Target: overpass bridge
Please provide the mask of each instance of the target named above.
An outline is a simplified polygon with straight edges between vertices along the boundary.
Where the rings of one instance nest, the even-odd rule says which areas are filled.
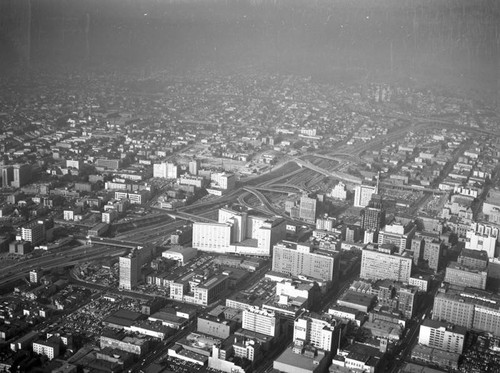
[[[252,194],[259,199],[259,200],[262,204],[265,210],[271,214],[281,216],[281,214],[275,210],[273,206],[271,204],[267,199],[260,191],[253,187],[244,187],[243,190]]]
[[[258,187],[253,187],[255,190],[268,192],[279,193],[290,195],[300,193],[302,192],[302,188],[293,188],[289,186],[283,185],[280,187],[273,187],[276,185],[273,185],[268,187],[264,187],[256,186]],[[294,189],[294,191],[291,191],[290,189]],[[288,187],[289,189],[289,190],[285,189]]]
[[[300,167],[305,167],[326,176],[331,177],[355,184],[361,184],[362,182],[361,178],[356,177],[342,172],[334,171],[328,171],[308,161],[297,158],[292,160],[297,163]]]
[[[212,223],[216,223],[217,221],[213,219],[205,217],[200,215],[196,215],[184,212],[177,211],[173,211],[168,213],[169,216],[175,219],[180,219],[193,222]]]

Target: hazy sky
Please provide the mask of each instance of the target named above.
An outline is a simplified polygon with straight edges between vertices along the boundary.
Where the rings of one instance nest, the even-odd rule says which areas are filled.
[[[184,0],[0,0],[0,44],[2,60],[14,66],[29,58],[32,66],[60,64],[82,67],[106,64],[118,68],[131,67],[152,70],[167,68],[187,71],[194,68],[207,67],[230,71],[247,65],[282,72],[294,72],[304,74],[342,75],[399,76],[445,74],[455,79],[472,79],[474,84],[493,85],[499,81],[500,1],[493,0]]]

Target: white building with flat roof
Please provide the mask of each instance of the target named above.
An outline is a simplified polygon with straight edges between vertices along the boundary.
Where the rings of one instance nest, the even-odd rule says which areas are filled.
[[[427,319],[421,324],[418,339],[418,343],[429,347],[435,348],[449,352],[454,353],[462,354],[467,330],[466,328],[460,326],[456,326],[443,321]]]
[[[355,192],[354,201],[354,207],[363,207],[363,208],[368,206],[373,194],[377,194],[377,188],[376,186],[364,185],[358,185],[357,187],[356,185],[354,192]]]
[[[279,335],[279,323],[274,312],[269,310],[263,310],[256,308],[250,308],[243,311],[242,324],[242,328],[248,330],[258,333],[274,337]]]
[[[481,251],[485,251],[488,253],[488,257],[491,258],[496,257],[496,245],[498,240],[500,239],[499,234],[499,228],[496,226],[490,224],[472,223],[470,229],[466,233],[466,239],[465,248],[468,249]]]

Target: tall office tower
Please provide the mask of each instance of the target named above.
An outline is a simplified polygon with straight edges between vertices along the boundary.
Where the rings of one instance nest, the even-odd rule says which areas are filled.
[[[178,177],[178,173],[179,169],[178,165],[177,165],[173,163],[167,163],[166,166],[167,179],[177,179]]]
[[[13,169],[13,181],[11,182],[11,186],[17,188],[19,188],[27,184],[31,181],[31,165],[27,164],[22,164],[24,165],[15,165]]]
[[[476,223],[472,223],[470,229],[466,233],[466,238],[467,238],[465,247],[466,249],[477,250],[482,251],[483,250],[487,252],[489,258],[494,258],[496,255],[495,249],[497,241],[500,239],[499,234],[499,228],[495,226],[487,224]]]
[[[248,330],[268,336],[275,337],[280,334],[279,325],[279,321],[274,312],[269,310],[262,310],[255,308],[250,308],[243,311],[242,320],[242,329]]]
[[[200,161],[198,160],[192,160],[194,161],[190,161],[188,165],[188,170],[191,175],[198,175],[198,171],[200,167]]]
[[[381,195],[377,193],[374,193],[371,197],[370,201],[369,202],[368,207],[376,208],[379,209],[383,209],[383,199]],[[377,188],[378,190],[378,185]]]
[[[272,270],[280,273],[284,273],[293,276],[297,276],[301,275],[316,279],[335,282],[338,278],[339,274],[340,256],[338,252],[334,252],[321,250],[315,250],[308,244],[304,244],[287,241],[282,241],[273,246],[273,251]]]
[[[133,250],[129,255],[123,256],[119,258],[119,288],[123,289],[130,290],[136,287],[138,283],[140,270],[138,254],[136,250]]]
[[[444,281],[449,283],[449,284],[474,288],[481,289],[486,289],[487,276],[487,271],[485,267],[483,270],[476,270],[470,269],[455,262],[450,262],[446,269],[445,277]]]
[[[433,271],[438,271],[440,267],[441,263],[442,254],[443,248],[442,242],[439,240],[434,240],[430,242],[429,241],[425,242],[424,247],[423,259],[427,261],[429,268],[435,270]]]
[[[358,225],[348,224],[345,228],[345,241],[348,242],[358,242],[360,239],[361,235],[361,231],[359,226]]]
[[[466,328],[458,326],[453,326],[445,322],[435,320],[425,319],[420,328],[418,342],[419,344],[453,353],[462,354],[464,345],[465,337],[467,332]]]
[[[415,265],[419,265],[419,260],[423,258],[424,247],[425,243],[424,239],[420,237],[414,237],[411,241],[411,245],[410,249],[413,253],[413,260]]]
[[[2,187],[9,187],[14,179],[14,171],[13,166],[7,165],[9,166],[3,166],[2,169]]]
[[[387,279],[397,281],[408,283],[411,274],[412,262],[412,257],[408,252],[404,252],[401,254],[397,254],[395,246],[379,246],[378,249],[373,246],[369,246],[362,250],[362,256],[360,277],[364,279],[373,280]]]
[[[316,221],[316,216],[317,202],[316,198],[310,198],[307,196],[302,196],[300,200],[299,211],[299,218],[307,222],[311,223],[315,223]]]
[[[372,207],[368,207],[361,211],[361,229],[365,231],[368,230],[373,230],[377,231],[385,225],[385,211],[379,208]]]
[[[363,208],[368,206],[373,194],[377,194],[378,190],[377,186],[361,185],[355,186],[354,207],[363,207]]]
[[[319,349],[326,351],[336,351],[338,344],[340,329],[338,323],[331,315],[322,315],[311,313],[304,313],[297,318],[294,322],[293,339],[294,342],[301,341],[305,344],[309,343]]]
[[[158,178],[167,178],[167,164],[165,163],[161,163],[157,164],[154,164],[153,167],[153,177]]]
[[[218,223],[230,223],[232,227],[231,232],[231,242],[239,242],[243,241],[246,237],[247,231],[247,212],[241,212],[226,208],[220,208],[218,214]]]
[[[387,244],[391,244],[397,246],[400,253],[411,248],[411,242],[416,230],[416,226],[413,222],[409,222],[405,224],[399,223],[395,223],[390,225],[386,225],[383,229],[379,231],[378,240],[378,245]]]

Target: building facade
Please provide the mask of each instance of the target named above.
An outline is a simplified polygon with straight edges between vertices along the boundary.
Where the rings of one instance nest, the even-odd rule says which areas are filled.
[[[297,276],[302,275],[307,277],[329,281],[334,281],[338,279],[340,258],[339,253],[335,252],[319,250],[313,250],[309,244],[301,244],[289,241],[282,241],[273,247],[272,270],[278,272],[287,274],[293,276]]]
[[[435,348],[449,352],[454,353],[462,354],[467,330],[463,327],[450,325],[449,323],[434,320],[426,319],[420,327],[418,343],[433,348]]]
[[[243,311],[242,318],[242,328],[248,330],[258,333],[273,337],[279,336],[279,324],[278,319],[273,311],[267,310],[262,310],[255,308],[250,308]]]
[[[370,246],[362,250],[362,256],[360,276],[362,279],[375,280],[386,279],[408,283],[411,273],[413,259],[406,251],[401,255],[396,253],[394,247],[389,247],[385,248],[380,246],[377,248]]]
[[[128,255],[119,258],[119,288],[123,289],[130,290],[136,287],[138,283],[139,279],[140,270],[139,263],[139,259],[137,253],[133,251],[133,252]]]
[[[363,207],[363,208],[368,206],[373,194],[377,194],[377,187],[375,186],[363,185],[357,185],[354,191],[355,192],[354,199],[354,207]]]

